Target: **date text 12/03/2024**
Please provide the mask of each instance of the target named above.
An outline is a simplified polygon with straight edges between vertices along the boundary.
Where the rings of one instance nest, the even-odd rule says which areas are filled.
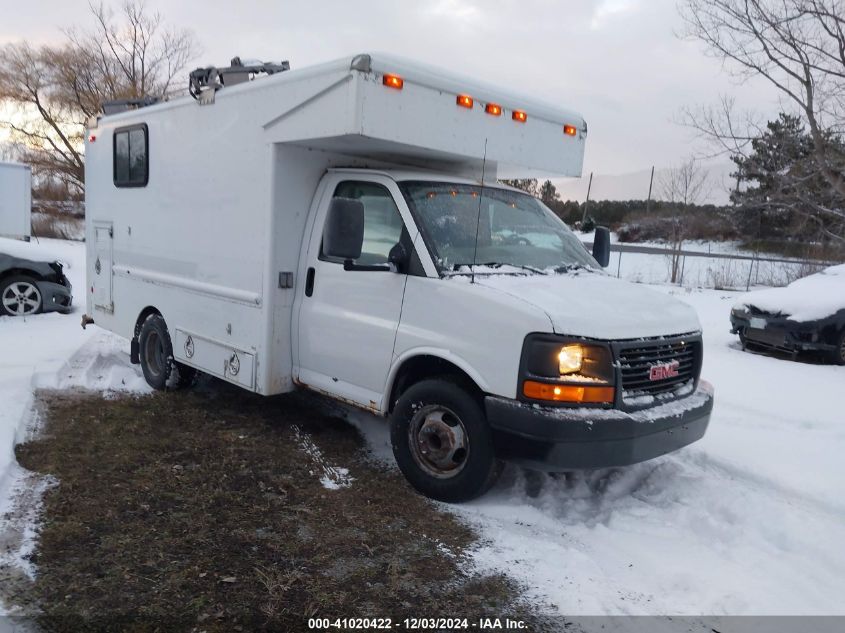
[[[527,630],[526,624],[521,620],[506,618],[485,618],[476,619],[462,618],[407,618],[395,621],[391,618],[310,618],[308,622],[308,628],[312,630],[388,630],[392,629],[409,630]]]

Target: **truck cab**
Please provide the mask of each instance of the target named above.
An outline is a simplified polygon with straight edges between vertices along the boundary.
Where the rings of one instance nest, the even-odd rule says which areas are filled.
[[[500,458],[547,470],[620,466],[655,457],[699,439],[705,432],[712,406],[712,388],[699,380],[702,357],[701,329],[694,311],[676,300],[608,276],[565,224],[539,200],[513,188],[435,173],[336,169],[325,175],[317,195],[301,256],[304,284],[294,306],[294,373],[298,384],[389,417],[396,460],[408,480],[427,496],[454,501],[478,496],[495,478]]]

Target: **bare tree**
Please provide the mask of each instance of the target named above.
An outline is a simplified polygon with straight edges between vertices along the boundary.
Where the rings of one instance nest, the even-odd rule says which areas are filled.
[[[687,35],[705,42],[710,53],[728,63],[727,67],[742,77],[762,77],[777,88],[801,113],[807,124],[813,143],[813,156],[821,174],[840,195],[845,195],[845,156],[831,139],[845,131],[845,0],[681,0],[681,12],[686,24]],[[693,127],[717,141],[726,140],[728,145],[748,142],[748,134],[733,128],[731,108],[722,111],[711,121],[705,112],[692,115]]]
[[[670,283],[677,283],[680,275],[681,250],[686,236],[685,215],[691,205],[695,205],[701,202],[708,192],[708,175],[695,158],[691,157],[684,162],[663,172],[659,179],[658,184],[661,196],[669,205],[671,212],[671,241],[672,253],[670,257]]]
[[[706,141],[710,147],[711,151],[699,157],[702,159],[708,159],[726,155],[733,156],[746,156],[751,142],[758,137],[764,128],[760,115],[754,112],[737,112],[735,98],[727,95],[720,95],[718,103],[701,105],[697,107],[682,107],[678,122],[694,130],[702,140]]]
[[[9,130],[12,140],[22,147],[21,158],[33,165],[36,175],[57,179],[80,191],[84,184],[83,136],[85,123],[89,117],[98,113],[104,100],[150,96],[165,98],[175,93],[174,78],[196,52],[194,36],[188,30],[165,28],[160,14],[149,11],[142,0],[128,0],[122,5],[120,18],[102,4],[90,6],[95,25],[90,29],[71,28],[65,31],[66,42],[57,46],[32,47],[27,41],[0,46],[0,101],[11,113],[0,125]]]

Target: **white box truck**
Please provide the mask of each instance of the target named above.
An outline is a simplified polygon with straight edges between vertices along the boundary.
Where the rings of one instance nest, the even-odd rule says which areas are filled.
[[[251,80],[246,69],[199,69],[191,74],[192,96],[99,117],[86,133],[87,321],[127,337],[149,384],[160,389],[185,385],[198,370],[265,396],[304,387],[389,418],[396,462],[415,489],[433,498],[456,502],[484,493],[506,459],[549,471],[624,465],[659,456],[703,437],[712,407],[712,388],[699,378],[702,359],[701,329],[694,310],[670,297],[613,278],[602,271],[608,257],[607,233],[599,232],[593,258],[560,219],[534,197],[497,183],[500,178],[580,175],[587,129],[581,115],[496,86],[386,55],[361,55],[299,70],[268,66],[272,75]]]
[[[21,239],[29,241],[31,234],[31,190],[32,182],[30,165],[10,162],[0,162],[0,236]]]

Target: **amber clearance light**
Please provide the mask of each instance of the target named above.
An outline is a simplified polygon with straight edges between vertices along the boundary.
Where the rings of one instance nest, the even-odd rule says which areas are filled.
[[[456,101],[457,105],[465,108],[472,109],[474,104],[473,98],[468,95],[463,94],[457,96]]]
[[[560,385],[542,383],[534,381],[524,381],[523,392],[526,397],[537,400],[577,403],[602,404],[608,404],[614,402],[614,387],[604,387],[588,386]]]
[[[564,133],[569,136],[574,136],[577,134],[577,130],[575,126],[569,125],[564,125]]]
[[[383,77],[383,84],[389,87],[401,90],[404,86],[404,82],[402,78],[397,75],[391,74],[385,74]]]
[[[502,113],[502,108],[500,105],[492,103],[487,103],[485,109],[486,113],[495,116],[500,116]]]

